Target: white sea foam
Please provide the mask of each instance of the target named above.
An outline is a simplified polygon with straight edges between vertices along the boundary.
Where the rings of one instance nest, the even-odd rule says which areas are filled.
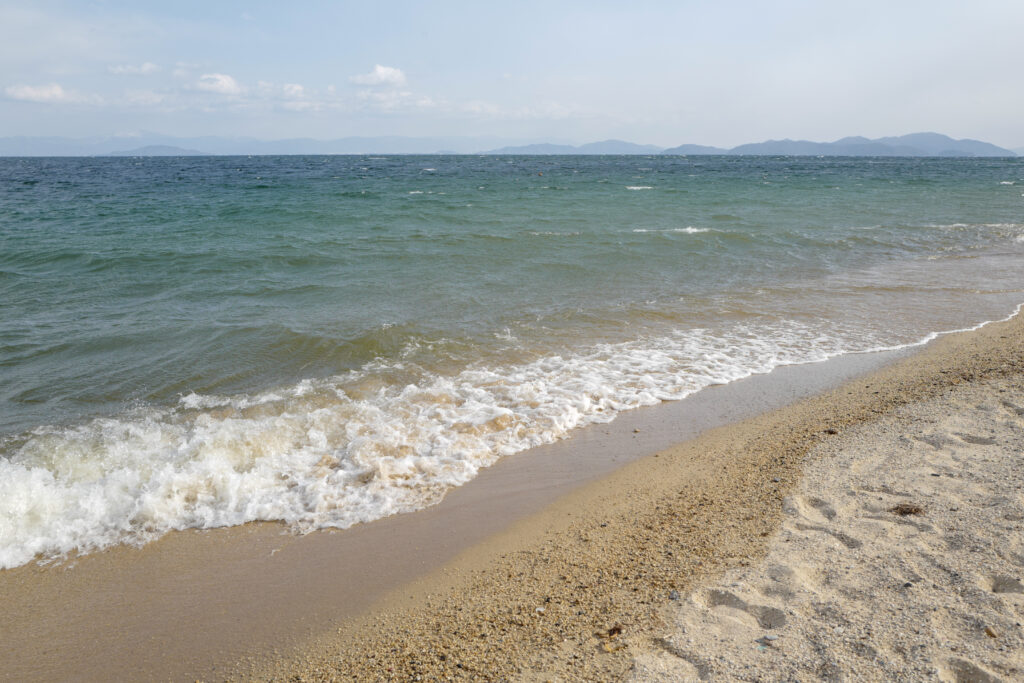
[[[72,551],[85,552],[119,543],[144,543],[174,529],[220,527],[260,520],[281,520],[298,531],[350,525],[428,506],[502,456],[565,437],[575,426],[611,420],[619,412],[685,396],[711,384],[726,383],[785,364],[820,361],[840,353],[881,349],[880,339],[846,332],[844,337],[795,322],[756,326],[738,325],[719,333],[693,328],[669,336],[596,346],[569,356],[552,355],[529,363],[496,367],[470,366],[454,376],[424,375],[415,383],[391,383],[385,378],[401,361],[371,363],[360,371],[324,380],[309,379],[276,391],[244,396],[183,396],[175,408],[143,409],[73,427],[40,427],[0,465],[0,568],[16,567],[37,557],[53,558]]]
[[[653,187],[651,186],[626,186],[626,189],[635,191],[638,190],[646,190],[653,189]]]
[[[633,229],[633,233],[670,233],[693,234],[705,233],[711,230],[708,228],[700,228],[689,226],[681,228],[659,229],[645,229],[641,228]]]
[[[662,339],[599,346],[571,357],[552,356],[524,365],[493,368],[471,367],[453,377],[425,376],[416,384],[397,386],[383,380],[387,367],[371,365],[360,372],[328,380],[307,380],[289,388],[263,394],[228,397],[188,394],[175,409],[147,409],[70,428],[40,427],[10,458],[0,462],[0,567],[12,567],[42,556],[104,547],[119,542],[143,543],[171,529],[219,527],[257,520],[282,520],[298,530],[345,526],[429,505],[503,455],[560,438],[577,425],[610,419],[619,411],[681,397],[709,384],[726,382],[788,362],[820,359],[844,349],[837,340],[825,341],[795,326],[770,330],[737,330],[723,336],[697,330]]]
[[[925,224],[923,227],[938,229],[953,229],[976,228],[994,228],[998,229],[1007,228],[1015,228],[1024,227],[1024,224],[1018,223],[962,223],[940,224]]]

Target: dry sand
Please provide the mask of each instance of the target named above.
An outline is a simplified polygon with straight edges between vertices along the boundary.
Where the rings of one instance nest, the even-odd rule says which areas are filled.
[[[573,494],[462,555],[442,570],[394,593],[363,618],[312,641],[298,651],[238,675],[283,680],[684,680],[704,677],[748,680],[890,679],[1007,680],[1021,679],[1021,511],[1021,407],[1024,403],[1024,323],[1017,319],[941,339],[908,359],[812,399],[707,434],[631,465]],[[890,510],[901,503],[922,508],[919,514],[898,515]]]
[[[986,681],[1024,679],[1024,407],[1024,383],[1019,376],[956,386],[938,398],[905,406],[819,446],[811,454],[800,488],[784,501],[782,529],[772,537],[767,558],[755,566],[730,570],[717,580],[703,584],[665,615],[669,624],[653,648],[635,656],[630,681],[741,680],[905,680]]]

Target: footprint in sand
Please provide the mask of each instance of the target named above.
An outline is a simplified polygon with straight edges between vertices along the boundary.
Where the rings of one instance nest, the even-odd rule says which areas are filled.
[[[871,521],[880,526],[880,531],[888,537],[906,538],[915,537],[921,533],[934,532],[934,527],[926,523],[888,513],[889,514],[873,514],[867,515],[863,518]]]
[[[775,564],[766,568],[765,575],[770,581],[760,586],[758,590],[764,597],[777,599],[785,603],[792,601],[801,590],[815,592],[821,581],[817,568],[808,566],[793,567],[781,564]]]
[[[801,517],[809,521],[821,524],[829,523],[836,518],[836,510],[825,501],[819,498],[797,495],[788,498],[784,504],[784,511],[788,514]]]
[[[793,524],[793,528],[800,531],[818,531],[832,536],[849,549],[858,549],[864,544],[860,541],[843,532],[830,529],[827,525],[834,521],[837,516],[835,509],[824,500],[813,497],[795,495],[786,499],[784,506],[784,512],[788,515],[807,521],[797,521]]]
[[[977,436],[961,433],[955,433],[955,435],[965,442],[976,445],[996,445],[996,439],[989,437]]]
[[[1019,578],[1001,575],[997,575],[989,579],[986,583],[989,590],[994,593],[1013,593],[1024,594],[1024,585]]]
[[[956,442],[943,434],[929,434],[931,435],[917,436],[912,437],[916,440],[932,447],[936,450],[940,450],[949,445],[955,445]]]
[[[939,675],[940,680],[947,681],[951,683],[999,683],[1003,680],[993,675],[969,661],[960,659],[952,659],[947,664],[947,666],[940,670]]]
[[[857,549],[863,546],[863,543],[859,540],[839,531],[834,531],[823,526],[813,525],[798,523],[793,526],[800,531],[818,531],[832,536],[846,547],[850,549]]]
[[[1024,417],[1024,408],[1021,407],[1009,401],[1002,401],[1002,406],[1012,413],[1019,417]]]
[[[717,607],[723,607],[740,611],[753,618],[762,629],[778,629],[785,625],[787,618],[785,612],[777,608],[761,605],[751,605],[731,592],[717,589],[708,590],[705,600],[708,608],[713,609]]]
[[[671,640],[667,638],[657,638],[654,643],[665,652],[674,656],[681,660],[689,671],[685,672],[691,674],[682,676],[677,680],[691,680],[695,678],[702,680],[707,680],[710,676],[712,672],[712,667],[709,661],[679,647]],[[684,672],[677,672],[682,675]]]

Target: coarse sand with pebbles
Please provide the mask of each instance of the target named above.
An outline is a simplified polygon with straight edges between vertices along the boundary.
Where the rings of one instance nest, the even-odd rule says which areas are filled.
[[[735,680],[886,680],[1007,681],[1024,679],[1024,406],[1024,383],[1019,376],[957,386],[937,398],[898,408],[879,420],[858,426],[813,450],[798,490],[784,500],[782,529],[772,537],[767,557],[755,566],[733,569],[689,594],[668,617],[669,624],[653,648],[636,656],[630,681]]]

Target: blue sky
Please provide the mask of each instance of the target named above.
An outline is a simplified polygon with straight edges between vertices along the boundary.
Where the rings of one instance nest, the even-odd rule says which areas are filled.
[[[927,130],[1014,147],[1024,146],[1024,93],[1019,45],[1024,38],[1024,3],[1018,1],[928,2],[599,2],[208,2],[0,2],[0,135],[108,136],[150,131],[179,136],[244,135],[262,138],[374,136],[490,136],[522,141],[588,142],[612,137],[666,146],[690,142],[726,146],[771,138],[835,139],[847,135],[885,136]]]

